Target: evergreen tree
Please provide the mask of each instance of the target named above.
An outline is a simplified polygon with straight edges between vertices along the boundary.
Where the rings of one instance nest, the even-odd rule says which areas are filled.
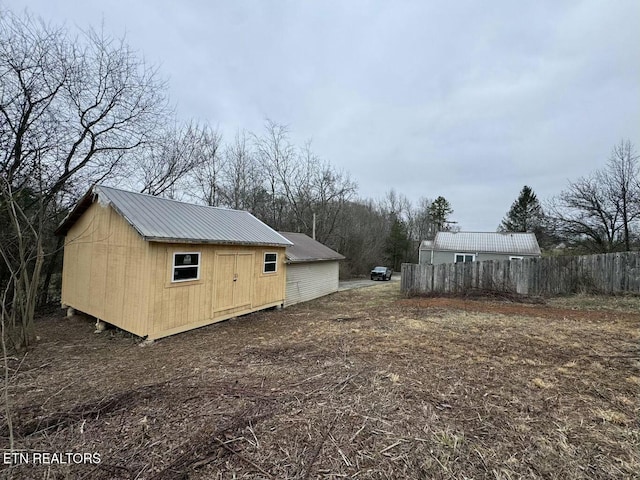
[[[543,233],[545,225],[545,215],[535,193],[530,187],[525,185],[522,189],[517,199],[513,203],[510,209],[499,226],[498,230],[504,232],[535,232],[538,236]]]
[[[441,231],[449,229],[448,220],[449,216],[454,212],[449,202],[442,196],[438,196],[431,204],[429,208],[429,213],[436,227],[436,231]]]

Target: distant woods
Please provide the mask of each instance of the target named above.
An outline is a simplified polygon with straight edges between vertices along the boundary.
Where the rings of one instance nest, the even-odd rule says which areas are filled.
[[[294,146],[287,127],[268,119],[260,132],[239,131],[228,139],[206,123],[177,121],[170,110],[165,81],[123,42],[91,29],[72,33],[25,14],[18,15],[6,10],[0,12],[0,243],[0,298],[3,339],[18,349],[28,346],[34,338],[33,321],[35,309],[59,298],[62,259],[62,239],[54,237],[54,230],[75,203],[93,184],[102,183],[150,194],[214,206],[247,210],[276,229],[309,234],[348,257],[341,270],[344,276],[363,274],[377,264],[391,264],[397,269],[402,261],[415,257],[416,245],[423,235],[434,231],[426,199],[415,209],[407,199],[390,191],[385,199],[376,202],[357,198],[357,185],[348,174],[315,154],[310,143]]]
[[[166,130],[144,149],[131,156],[126,176],[113,175],[104,182],[144,193],[219,207],[247,210],[277,230],[304,233],[344,254],[347,258],[342,265],[342,276],[364,275],[376,264],[387,264],[399,270],[401,263],[416,258],[418,245],[422,238],[432,238],[437,230],[449,227],[448,220],[453,211],[448,201],[439,196],[435,201],[423,198],[415,206],[404,196],[390,189],[381,200],[365,200],[357,197],[357,185],[347,172],[338,169],[314,153],[311,142],[296,146],[292,141],[288,127],[267,119],[261,132],[238,131],[229,140],[208,125],[188,124]]]
[[[204,122],[178,121],[169,107],[166,82],[124,42],[94,30],[69,32],[27,15],[0,9],[0,310],[4,339],[17,348],[27,347],[33,339],[33,320],[36,307],[59,300],[62,242],[52,232],[81,196],[96,183],[212,206],[247,210],[275,229],[312,235],[347,258],[341,265],[341,276],[365,275],[375,265],[386,265],[398,270],[403,262],[416,261],[419,242],[433,237],[437,231],[461,228],[452,220],[453,203],[434,192],[414,203],[391,188],[380,199],[360,199],[356,182],[344,171],[314,153],[312,143],[294,144],[287,126],[268,119],[260,131],[221,132]],[[638,248],[638,157],[629,141],[618,144],[604,169],[575,181],[543,210],[531,188],[517,200],[502,226],[503,230],[538,229],[546,235],[549,247],[559,242],[593,252]]]

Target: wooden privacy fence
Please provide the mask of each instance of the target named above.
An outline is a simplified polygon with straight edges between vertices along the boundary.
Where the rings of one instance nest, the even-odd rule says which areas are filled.
[[[640,294],[640,252],[624,252],[582,256],[531,258],[520,260],[489,261],[432,265],[402,264],[401,275],[401,291],[410,295],[425,293],[462,293],[474,290],[482,290],[544,296],[583,292],[611,294],[626,293]]]

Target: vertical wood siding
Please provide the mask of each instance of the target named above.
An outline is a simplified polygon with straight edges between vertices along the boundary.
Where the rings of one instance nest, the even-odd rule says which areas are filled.
[[[148,333],[150,338],[158,338],[212,323],[239,315],[284,303],[285,284],[284,247],[276,248],[272,247],[226,246],[215,245],[150,243],[150,255],[152,259],[152,269],[150,279],[149,298],[150,324]],[[171,283],[173,252],[201,252],[199,280],[175,283]],[[275,273],[263,274],[263,258],[266,251],[278,253],[278,267]]]
[[[432,265],[402,264],[401,291],[408,294],[433,293],[461,293],[474,289],[515,293],[530,295],[553,295],[573,293],[583,291],[607,294],[629,293],[640,294],[640,252],[623,252],[596,255],[535,258],[526,258],[522,260],[491,261]]]
[[[147,245],[131,227],[110,207],[94,203],[70,229],[65,240],[63,267],[62,303],[138,335],[145,336],[147,329],[147,289],[149,265]]]
[[[284,303],[286,272],[284,247],[263,247],[157,243],[144,241],[132,227],[110,207],[94,203],[76,222],[66,235],[63,262],[62,303],[140,336],[156,338],[184,331],[235,316]],[[201,252],[199,280],[176,283],[171,282],[173,271],[173,252]],[[278,253],[277,272],[263,274],[264,252]],[[232,274],[216,266],[216,256],[220,254],[233,256],[236,262]],[[230,296],[222,306],[216,305],[216,289],[222,285],[231,285]],[[233,283],[233,275],[238,275],[237,281]]]

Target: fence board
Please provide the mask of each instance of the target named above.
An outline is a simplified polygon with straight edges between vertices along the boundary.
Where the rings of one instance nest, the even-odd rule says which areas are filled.
[[[401,290],[408,294],[431,293],[461,293],[475,289],[531,295],[553,295],[573,293],[584,291],[588,292],[609,294],[626,293],[640,294],[640,252],[622,252],[584,256],[533,258],[514,261],[494,261],[433,265],[403,264],[401,272]]]

